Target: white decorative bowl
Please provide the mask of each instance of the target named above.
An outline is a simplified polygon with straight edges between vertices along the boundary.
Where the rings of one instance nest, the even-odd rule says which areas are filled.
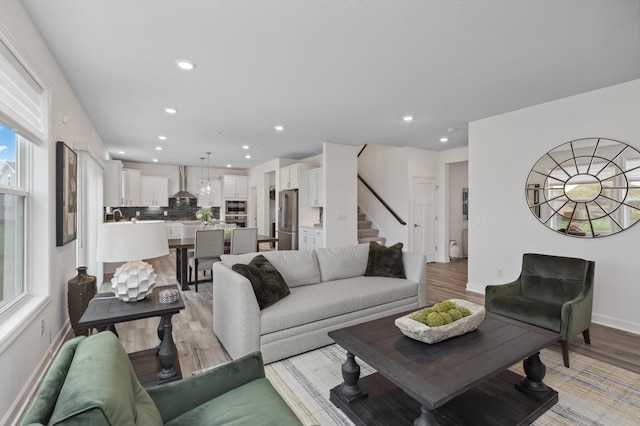
[[[436,327],[431,327],[410,318],[414,314],[422,310],[416,311],[395,320],[395,324],[407,337],[430,344],[439,342],[448,338],[461,335],[474,330],[478,327],[483,320],[485,315],[485,308],[481,305],[476,304],[462,299],[448,299],[455,303],[457,307],[466,307],[472,314],[462,318],[449,324]]]

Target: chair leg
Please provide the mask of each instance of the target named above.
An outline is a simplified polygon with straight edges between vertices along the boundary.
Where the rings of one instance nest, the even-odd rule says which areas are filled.
[[[569,358],[568,341],[562,340],[560,340],[561,345],[562,349],[562,353],[564,366],[568,368],[570,367],[569,362]]]
[[[198,292],[198,259],[196,258],[194,262],[195,263],[194,267],[195,265],[195,292]]]
[[[589,329],[587,329],[582,332],[585,343],[589,345],[591,344],[590,339]]]

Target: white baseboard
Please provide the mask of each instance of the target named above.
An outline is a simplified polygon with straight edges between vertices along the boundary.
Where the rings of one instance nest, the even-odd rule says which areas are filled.
[[[629,332],[636,334],[640,334],[640,324],[624,320],[619,319],[604,315],[593,313],[592,316],[592,322],[609,327]]]

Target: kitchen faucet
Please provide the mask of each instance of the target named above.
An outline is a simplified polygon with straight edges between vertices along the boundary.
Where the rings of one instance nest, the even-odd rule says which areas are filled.
[[[121,220],[124,217],[120,209],[114,209],[112,212],[114,221],[117,222],[115,215],[116,212],[119,213]]]

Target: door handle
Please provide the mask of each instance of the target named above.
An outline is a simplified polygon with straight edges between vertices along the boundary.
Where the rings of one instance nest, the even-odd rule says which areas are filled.
[[[415,224],[414,223],[414,227],[418,227],[421,225]]]

